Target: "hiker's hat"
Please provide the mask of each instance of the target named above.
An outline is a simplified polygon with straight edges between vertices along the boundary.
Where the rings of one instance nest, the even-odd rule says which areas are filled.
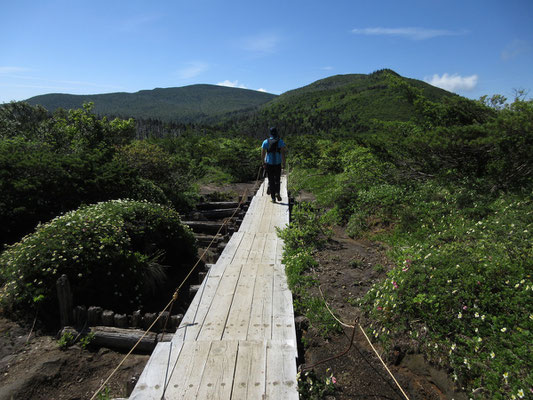
[[[270,131],[271,136],[276,137],[278,136],[278,132],[276,127],[272,127],[271,126]]]

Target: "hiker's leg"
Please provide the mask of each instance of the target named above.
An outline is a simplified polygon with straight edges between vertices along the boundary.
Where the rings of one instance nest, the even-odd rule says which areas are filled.
[[[274,198],[275,200],[275,172],[273,168],[275,166],[268,164],[266,165],[266,169],[268,180],[268,185],[270,194],[273,200]]]
[[[274,194],[280,194],[280,186],[281,168],[281,164],[273,165],[274,173],[275,184],[274,191],[275,189]]]

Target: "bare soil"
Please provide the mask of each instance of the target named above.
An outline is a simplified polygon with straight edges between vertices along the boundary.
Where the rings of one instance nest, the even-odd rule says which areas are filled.
[[[56,337],[38,332],[30,332],[30,326],[25,327],[0,316],[0,399],[30,399],[38,400],[61,399],[90,399],[96,391],[123,358],[123,354],[106,349],[83,349],[76,345],[64,350],[60,350]],[[111,393],[117,397],[126,396],[128,383],[133,377],[139,377],[150,355],[133,354],[129,357],[107,385]]]

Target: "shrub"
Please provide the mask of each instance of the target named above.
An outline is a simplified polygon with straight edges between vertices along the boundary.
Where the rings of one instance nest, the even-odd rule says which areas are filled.
[[[47,224],[38,226],[35,232],[23,238],[21,242],[8,247],[0,257],[0,282],[2,286],[0,293],[0,302],[10,311],[28,310],[35,303],[42,303],[41,310],[53,317],[56,309],[55,282],[60,275],[66,274],[71,284],[75,304],[97,305],[123,311],[156,305],[155,294],[162,301],[166,301],[165,294],[169,295],[173,285],[188,272],[188,267],[196,257],[195,239],[188,227],[182,225],[179,215],[170,208],[146,202],[117,200],[86,206],[56,218]]]
[[[429,359],[453,370],[453,376],[461,387],[470,390],[483,388],[475,398],[481,398],[489,392],[492,398],[506,398],[532,385],[530,348],[533,319],[531,306],[533,298],[531,230],[533,226],[531,201],[524,199],[523,195],[511,196],[507,194],[489,201],[467,189],[456,188],[452,191],[439,186],[427,184],[410,195],[408,208],[416,215],[416,224],[410,227],[411,233],[397,231],[394,237],[383,237],[397,249],[394,253],[398,266],[390,272],[386,280],[374,286],[363,300],[366,311],[377,323],[372,332],[376,338],[390,345],[392,339],[410,334],[414,342],[411,346],[421,348]]]
[[[125,164],[109,159],[109,150],[93,149],[80,153],[55,153],[49,144],[28,141],[19,137],[0,140],[0,243],[13,243],[33,230],[38,222],[47,222],[57,215],[74,209],[85,203],[94,203],[128,196],[132,187],[136,185],[138,178]]]

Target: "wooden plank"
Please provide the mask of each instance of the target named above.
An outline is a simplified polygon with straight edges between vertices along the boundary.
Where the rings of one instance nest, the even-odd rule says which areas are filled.
[[[238,354],[233,385],[233,389],[231,398],[237,400],[255,400],[264,398],[265,389],[266,369],[266,341],[239,341]]]
[[[256,233],[250,232],[244,232],[242,240],[238,248],[236,249],[235,254],[231,262],[232,263],[236,263],[241,264],[247,262],[254,239]]]
[[[274,264],[276,261],[276,254],[277,244],[278,238],[276,233],[266,233],[266,238],[263,256],[260,262],[267,264]]]
[[[284,245],[284,243],[282,239],[278,237],[276,247],[276,253],[275,264],[278,265],[282,265],[282,260]],[[283,270],[285,270],[284,268],[283,266]]]
[[[229,400],[231,396],[235,367],[237,360],[237,353],[238,341],[213,341],[211,346],[207,361],[198,391],[195,397],[184,397],[184,399]]]
[[[273,306],[272,311],[273,315],[272,330],[272,339],[285,342],[293,345],[293,346],[296,351],[296,334],[294,320],[293,301],[292,294],[288,288],[285,273],[279,267],[274,269],[273,286]],[[295,358],[297,355],[295,352]]]
[[[156,399],[161,399],[165,385],[165,378],[170,379],[174,367],[182,349],[183,343],[175,344],[171,342],[159,343],[154,350],[137,383],[132,393],[129,398],[131,400]]]
[[[193,399],[198,397],[196,397],[204,370],[211,345],[211,342],[195,341],[191,342],[184,342],[183,346],[165,393],[165,399],[183,399],[188,398]]]
[[[192,340],[196,340],[216,292],[220,283],[221,275],[216,275],[212,270],[216,268],[216,265],[211,268],[208,274],[201,284],[199,289],[192,301],[177,330],[172,340],[174,343],[178,343],[182,341]]]
[[[229,311],[228,317],[224,327],[222,340],[243,340],[247,338],[248,328],[250,323],[251,313],[251,304],[253,300],[255,289],[255,282],[259,264],[253,263],[243,266],[235,291],[234,300]]]
[[[261,233],[257,233],[254,238],[247,261],[248,264],[255,263],[260,263],[263,255],[265,246],[266,238],[266,234]]]
[[[244,233],[239,230],[238,232],[234,233],[228,242],[219,258],[218,258],[217,262],[215,266],[226,264],[230,263],[234,258],[236,249],[240,246],[244,235]]]
[[[256,228],[256,232],[259,232],[266,233],[270,232],[270,226],[273,214],[274,208],[274,203],[266,201],[267,198],[265,198],[265,203],[264,202],[263,212],[258,222],[258,226]]]
[[[273,281],[274,267],[270,264],[259,264],[255,280],[255,287],[251,304],[250,319],[247,336],[247,340],[259,340],[270,339],[272,336],[272,301]]]
[[[271,400],[283,399],[286,400],[299,400],[296,378],[296,361],[294,357],[294,350],[291,345],[281,342],[270,341],[267,345],[267,363],[266,386],[266,393],[265,398]]]
[[[213,301],[200,329],[197,340],[221,340],[229,312],[234,298],[235,290],[242,269],[242,265],[231,264],[227,268],[220,282],[214,297],[215,301]]]

